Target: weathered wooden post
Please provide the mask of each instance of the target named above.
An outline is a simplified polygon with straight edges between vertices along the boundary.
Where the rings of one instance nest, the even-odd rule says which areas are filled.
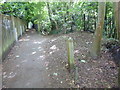
[[[73,40],[70,36],[70,38],[68,38],[67,43],[68,55],[68,64],[69,70],[71,73],[71,71],[74,67],[74,62],[75,64],[74,59],[74,47]]]

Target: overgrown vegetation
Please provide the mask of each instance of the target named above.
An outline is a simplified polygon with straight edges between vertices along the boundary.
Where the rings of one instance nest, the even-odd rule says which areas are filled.
[[[40,2],[33,3],[27,2],[11,2],[7,3],[1,4],[2,9],[0,11],[3,14],[12,15],[26,20],[27,22],[32,21],[34,24],[38,24],[38,31],[42,31],[47,32],[50,34],[56,33],[54,34],[61,33],[68,33],[70,32],[82,30],[87,31],[94,32],[96,28],[97,19],[98,15],[98,2],[52,2],[54,3]],[[104,35],[108,37],[115,38],[115,28],[113,16],[113,4],[114,3],[108,2],[106,6],[105,24],[104,29]]]

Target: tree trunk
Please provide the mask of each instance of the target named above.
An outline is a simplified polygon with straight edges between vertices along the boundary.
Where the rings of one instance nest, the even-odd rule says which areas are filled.
[[[99,2],[98,7],[98,20],[97,27],[95,33],[94,40],[92,45],[91,54],[93,57],[98,57],[96,56],[100,55],[101,46],[101,42],[103,30],[104,22],[105,15],[105,11],[106,3],[104,2]]]
[[[119,10],[118,12],[119,16],[118,14],[119,20],[118,18],[119,22],[119,42],[120,40],[120,1],[117,3],[119,4],[118,9]]]
[[[84,31],[86,31],[86,27],[85,18],[85,14],[83,15],[84,17],[83,16],[84,27]]]
[[[118,20],[119,21],[118,24],[119,24],[119,27],[118,27],[119,28],[119,42],[120,42],[120,1],[118,2]],[[118,73],[118,85],[120,89],[120,67],[119,67],[119,71],[118,71],[119,73]],[[120,63],[119,63],[119,66],[120,66]],[[120,61],[119,61],[120,62]]]
[[[115,21],[116,33],[117,33],[116,37],[120,42],[120,8],[119,10],[120,6],[120,2],[114,2],[114,17]]]
[[[48,1],[47,4],[47,5],[49,18],[51,25],[51,29],[53,29],[52,19],[50,6]]]

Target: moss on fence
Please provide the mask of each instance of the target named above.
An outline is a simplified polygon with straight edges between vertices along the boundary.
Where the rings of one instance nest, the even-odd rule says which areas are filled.
[[[0,19],[2,22],[1,26],[0,27],[0,36],[1,40],[0,38],[0,43],[2,43],[2,45],[0,45],[0,49],[1,53],[0,54],[0,58],[1,56],[3,60],[4,59],[11,47],[16,40],[17,42],[16,38],[19,38],[22,34],[23,33],[25,32],[25,28],[26,24],[25,21],[22,20],[18,18],[11,16],[9,16],[1,14],[0,16],[1,18]]]

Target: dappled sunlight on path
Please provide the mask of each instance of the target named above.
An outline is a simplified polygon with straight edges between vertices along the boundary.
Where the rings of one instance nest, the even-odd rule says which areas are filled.
[[[90,88],[99,88],[116,87],[117,85],[117,75],[118,73],[116,65],[112,59],[109,52],[105,52],[107,51],[102,49],[101,56],[95,59],[91,58],[89,54],[90,47],[92,43],[92,39],[93,35],[89,33],[89,34],[85,32],[77,32],[69,34],[56,36],[57,35],[43,36],[34,32],[28,32],[22,37],[20,39],[12,49],[8,56],[6,58],[3,63],[3,87],[16,88],[60,88],[80,87],[83,88],[83,87]],[[78,71],[74,71],[78,73],[78,79],[76,85],[75,84],[75,76],[74,76],[68,72],[68,63],[67,56],[66,41],[68,37],[72,37],[74,41],[74,50],[75,64],[78,69]]]
[[[38,34],[34,32],[35,33],[31,32],[33,33],[27,33],[22,37],[20,39],[12,49],[8,56],[9,57],[6,57],[5,61],[3,64],[3,87],[16,88],[44,88],[61,87],[69,87],[69,83],[64,80],[64,84],[63,82],[63,78],[60,78],[57,71],[56,71],[56,64],[50,64],[49,56],[56,51],[60,50],[59,49],[56,45],[54,45],[49,48],[50,52],[46,49],[46,43],[47,43],[51,40],[47,37],[45,37]],[[69,77],[67,74],[69,72],[65,71],[64,72],[68,77],[63,77],[69,79]],[[54,69],[52,69],[52,73],[50,69],[51,65]],[[53,78],[54,77],[58,78],[57,79],[57,80]],[[58,83],[59,79],[61,81]],[[54,40],[53,40],[51,41],[56,41]],[[60,67],[57,69],[58,70]],[[60,71],[59,73],[61,73]]]

